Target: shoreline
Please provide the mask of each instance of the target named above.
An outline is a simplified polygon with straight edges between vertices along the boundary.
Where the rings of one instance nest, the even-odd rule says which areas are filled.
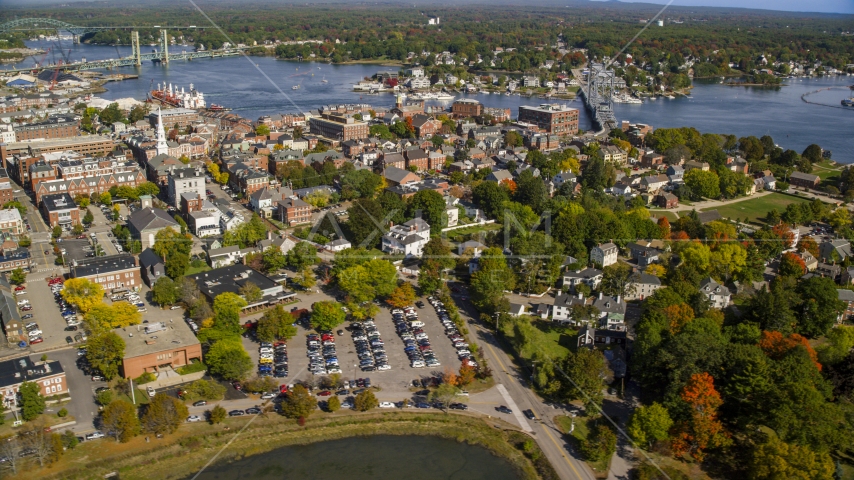
[[[92,478],[119,471],[123,479],[189,479],[204,466],[210,458],[229,442],[234,441],[216,462],[221,464],[236,461],[251,456],[265,454],[280,448],[362,436],[388,435],[407,436],[433,436],[481,447],[507,462],[525,479],[538,479],[538,468],[553,471],[553,467],[542,457],[535,463],[513,443],[530,437],[498,420],[459,414],[388,412],[352,413],[324,415],[307,420],[305,427],[299,427],[295,420],[287,419],[277,414],[268,414],[262,422],[254,423],[237,435],[246,424],[246,419],[228,419],[220,425],[198,424],[184,424],[176,433],[159,440],[152,437],[150,443],[145,442],[145,433],[124,444],[119,444],[106,437],[91,449],[85,442],[77,449],[69,451],[55,464],[45,469],[33,469],[23,473],[20,478],[56,479],[73,477]],[[104,452],[99,458],[93,458],[97,451]]]

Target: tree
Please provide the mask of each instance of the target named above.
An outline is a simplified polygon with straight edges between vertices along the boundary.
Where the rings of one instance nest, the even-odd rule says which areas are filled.
[[[603,269],[603,278],[600,289],[606,295],[627,297],[626,296],[634,293],[634,287],[630,280],[633,274],[632,268],[626,263],[619,262],[608,266]]]
[[[802,152],[802,157],[806,158],[812,163],[816,163],[821,162],[822,158],[822,151],[821,147],[816,144],[811,144]]]
[[[387,299],[386,302],[390,305],[397,308],[403,308],[412,304],[417,296],[411,284],[407,282],[403,282],[400,286],[397,287]]]
[[[473,188],[473,199],[481,208],[488,217],[494,219],[499,217],[502,213],[504,203],[509,200],[509,191],[494,182],[485,181]]]
[[[239,323],[239,316],[242,309],[247,305],[247,301],[236,294],[232,292],[226,292],[215,296],[213,308],[214,314],[214,328],[232,334],[237,334],[241,333],[241,327]]]
[[[186,253],[180,252],[175,252],[166,257],[165,266],[166,274],[171,278],[176,280],[184,275],[189,265],[189,257]]]
[[[284,310],[283,306],[279,305],[266,311],[263,316],[259,319],[256,329],[256,333],[259,340],[266,342],[271,342],[278,339],[290,339],[297,335],[297,328],[293,326],[293,316]]]
[[[187,401],[193,401],[201,399],[206,400],[220,400],[225,396],[226,388],[218,382],[211,380],[199,379],[187,386],[182,396],[182,400]]]
[[[101,372],[105,378],[110,379],[118,375],[119,367],[124,356],[125,346],[124,340],[118,335],[111,331],[106,331],[90,335],[87,341],[86,358],[91,366]]]
[[[320,330],[331,330],[344,322],[346,315],[339,303],[331,301],[321,301],[312,304],[311,325],[313,329]]]
[[[306,267],[314,265],[318,262],[317,251],[315,247],[307,242],[300,242],[286,253],[286,259],[287,265],[297,270],[301,270]]]
[[[447,220],[445,216],[446,203],[442,195],[435,191],[429,190],[419,190],[409,201],[408,210],[410,217],[417,217],[419,211],[424,219],[430,226],[431,234],[438,234],[447,224]]]
[[[309,417],[315,410],[317,405],[317,401],[315,397],[311,396],[306,388],[300,384],[297,384],[288,392],[284,400],[281,404],[281,413],[287,417],[296,419]]]
[[[268,125],[262,124],[258,124],[255,129],[255,133],[260,136],[268,136],[270,133],[270,129]]]
[[[210,373],[217,375],[227,380],[240,380],[244,378],[252,371],[253,365],[252,361],[248,354],[238,340],[223,339],[213,344],[205,357],[205,362]]]
[[[91,225],[94,221],[94,217],[91,211],[87,208],[86,213],[83,218],[83,223],[87,225]]]
[[[100,303],[104,293],[103,288],[97,283],[84,278],[72,278],[65,281],[61,293],[62,297],[70,304],[74,306],[83,313],[87,312],[96,305]]]
[[[26,421],[31,421],[35,419],[44,412],[46,405],[44,397],[41,394],[41,389],[38,383],[25,381],[20,386],[18,391],[22,401],[21,410],[22,418]]]
[[[575,352],[571,352],[559,363],[563,372],[575,382],[565,381],[559,377],[560,386],[559,391],[562,398],[567,401],[582,399],[588,412],[595,412],[594,404],[599,404],[602,400],[603,379],[606,370],[605,359],[602,353],[598,350],[580,349]]]
[[[370,410],[379,406],[379,403],[373,392],[370,390],[366,390],[356,396],[354,402],[354,409],[357,411],[364,412]]]
[[[4,203],[2,209],[9,209],[13,208],[17,209],[22,217],[25,217],[27,210],[26,206],[19,201],[15,200]]]
[[[352,239],[354,245],[364,246],[368,248],[375,247],[378,245],[382,236],[384,227],[381,223],[383,220],[383,206],[377,201],[370,198],[360,198],[354,202],[348,210],[348,217],[347,226],[351,235],[347,237]]]
[[[690,410],[690,419],[677,426],[676,436],[672,442],[672,448],[677,457],[688,453],[698,461],[702,461],[705,456],[705,449],[724,446],[730,443],[722,424],[717,418],[717,411],[723,402],[720,395],[714,387],[714,380],[707,372],[692,374],[690,381],[685,385],[680,394],[680,398],[686,403]]]
[[[188,408],[178,399],[159,392],[147,406],[141,420],[143,428],[148,432],[156,434],[174,433],[181,424],[183,424],[188,415]]]
[[[227,413],[226,409],[219,405],[217,405],[213,408],[209,412],[208,418],[211,424],[219,424],[227,418]]]
[[[669,437],[669,431],[673,425],[673,421],[670,416],[668,410],[662,405],[656,402],[646,406],[638,407],[634,412],[627,427],[627,431],[634,441],[641,445],[645,444],[651,448],[656,441],[666,441]]]
[[[111,205],[112,203],[112,196],[109,192],[105,192],[101,194],[99,198],[99,202],[103,205]]]
[[[798,283],[797,292],[801,299],[801,303],[799,307],[800,312],[797,329],[800,333],[806,336],[816,338],[826,334],[846,307],[844,302],[838,299],[835,282],[831,278],[813,277]]]
[[[20,268],[16,268],[10,273],[9,280],[11,284],[18,285],[23,285],[26,281],[26,273]]]
[[[142,322],[142,317],[136,306],[125,302],[117,302],[112,305],[108,305],[101,303],[94,306],[85,316],[86,323],[90,330],[94,332],[108,331],[117,328],[123,328],[131,325],[135,325]]]
[[[428,399],[432,402],[437,402],[441,404],[443,410],[447,411],[448,406],[455,400],[457,399],[457,395],[461,390],[452,382],[445,381],[429,394]]]
[[[352,266],[336,273],[336,277],[339,287],[346,292],[352,301],[359,303],[390,295],[397,286],[397,270],[391,262],[381,259],[372,259],[363,263]]]
[[[295,283],[302,287],[306,289],[310,289],[316,285],[316,277],[311,267],[305,267],[300,271],[294,279]]]
[[[263,253],[263,261],[265,270],[269,272],[274,272],[284,268],[287,264],[286,258],[279,247],[273,246],[269,246]]]
[[[158,279],[154,284],[152,288],[152,300],[160,305],[171,305],[177,302],[179,295],[179,288],[177,283],[167,276],[165,276]]]
[[[263,298],[263,293],[257,285],[250,281],[241,286],[239,290],[240,295],[249,303],[255,303]]]
[[[504,296],[504,292],[512,289],[515,285],[515,276],[513,272],[508,266],[503,251],[499,248],[492,247],[484,250],[479,258],[479,269],[472,275],[471,284],[472,298],[475,305],[482,309],[494,311]]]
[[[792,276],[798,278],[802,276],[806,271],[806,267],[805,263],[800,256],[790,252],[787,252],[782,255],[779,268],[779,274],[783,276]]]
[[[327,402],[327,410],[331,413],[333,413],[339,410],[341,406],[341,402],[337,396],[333,395]]]
[[[816,452],[808,447],[784,443],[775,434],[771,433],[767,442],[757,446],[753,452],[751,465],[750,478],[754,480],[773,480],[782,479],[805,480],[830,480],[834,478],[834,467],[833,460],[827,452]]]
[[[716,199],[721,196],[719,179],[717,174],[712,171],[704,171],[700,169],[691,169],[684,176],[685,184],[697,195],[705,198]]]
[[[135,406],[126,401],[121,399],[117,399],[108,404],[101,415],[101,421],[106,431],[110,432],[115,438],[117,442],[126,443],[139,433],[140,429],[140,423]]]
[[[597,462],[611,457],[616,450],[616,446],[617,440],[616,435],[612,429],[604,423],[600,423],[595,426],[587,439],[581,443],[581,450],[586,459],[592,462]]]

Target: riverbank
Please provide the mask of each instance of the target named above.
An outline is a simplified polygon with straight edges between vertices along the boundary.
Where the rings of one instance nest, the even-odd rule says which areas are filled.
[[[522,479],[557,478],[553,468],[530,437],[514,429],[504,422],[485,419],[469,415],[436,413],[374,412],[360,414],[346,411],[333,414],[315,414],[302,428],[294,421],[275,414],[268,414],[262,418],[250,417],[230,418],[218,426],[202,423],[182,425],[178,432],[160,439],[150,438],[149,443],[143,434],[124,444],[105,439],[84,443],[69,451],[51,467],[42,469],[35,468],[19,474],[21,479],[101,478],[112,472],[118,472],[123,479],[177,479],[188,478],[198,471],[228,443],[232,442],[216,461],[226,463],[254,455],[264,454],[278,448],[361,436],[384,435],[412,436],[434,436],[482,447],[511,464]]]

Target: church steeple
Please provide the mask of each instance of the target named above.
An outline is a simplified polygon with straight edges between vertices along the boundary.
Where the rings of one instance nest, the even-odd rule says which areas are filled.
[[[162,121],[161,111],[158,106],[158,115],[156,152],[157,156],[162,154],[167,155],[168,153],[168,146],[164,129]]]

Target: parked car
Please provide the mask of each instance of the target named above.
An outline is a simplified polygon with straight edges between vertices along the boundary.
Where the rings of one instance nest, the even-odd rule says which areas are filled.
[[[495,406],[495,410],[501,413],[510,414],[512,413],[512,410],[509,408],[503,405],[502,406],[496,407]]]
[[[192,415],[188,417],[186,421],[189,422],[199,422],[202,420],[200,416],[196,415]]]
[[[204,400],[200,400],[193,403],[194,408],[195,407],[203,406],[207,405],[207,402]]]
[[[89,434],[88,433],[85,437],[86,441],[91,440],[103,438],[105,437],[105,435],[99,431]]]
[[[229,411],[228,414],[230,416],[242,416],[246,414],[243,410],[231,410],[233,411]]]

